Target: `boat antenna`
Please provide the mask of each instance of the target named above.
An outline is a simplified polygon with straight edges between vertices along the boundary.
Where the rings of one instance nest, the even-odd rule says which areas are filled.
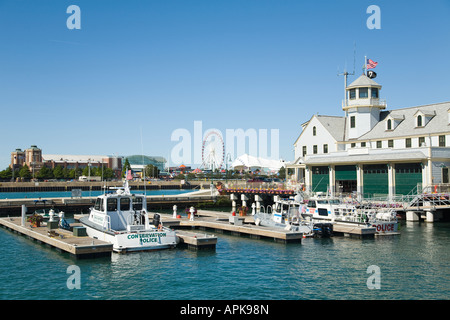
[[[141,147],[142,161],[143,169],[142,167],[142,172],[144,183],[144,194],[146,197],[146,188],[145,169],[144,156],[143,139],[142,130],[142,126],[140,127],[141,143]]]
[[[343,75],[344,77],[344,97],[345,105],[347,105],[347,96],[346,92],[347,84],[347,79],[348,75],[355,75],[355,68],[356,50],[356,42],[354,42],[354,63],[353,71],[354,72],[350,73],[347,71],[347,67],[345,65],[344,71],[343,73],[339,73],[339,70],[337,75],[339,76]]]

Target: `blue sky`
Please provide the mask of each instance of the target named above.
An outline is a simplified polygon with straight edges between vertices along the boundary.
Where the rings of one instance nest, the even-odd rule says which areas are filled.
[[[353,50],[356,42],[356,76],[350,77],[350,82],[360,74],[365,55],[378,62],[376,81],[384,86],[380,95],[387,100],[389,109],[450,101],[449,59],[450,53],[450,1],[376,1],[218,0],[83,1],[79,0],[63,1],[0,0],[0,102],[1,110],[0,137],[0,170],[9,164],[11,151],[37,144],[45,154],[65,154],[126,155],[139,154],[168,156],[177,142],[170,141],[172,132],[181,127],[193,132],[194,120],[202,121],[203,129],[216,128],[224,133],[226,129],[280,129],[280,157],[293,161],[293,143],[300,133],[301,124],[316,113],[342,116],[343,77],[336,74],[346,67],[353,72]],[[67,7],[74,4],[81,8],[81,30],[70,30],[66,27]],[[371,30],[366,27],[367,7],[373,4],[381,8],[381,30]]]

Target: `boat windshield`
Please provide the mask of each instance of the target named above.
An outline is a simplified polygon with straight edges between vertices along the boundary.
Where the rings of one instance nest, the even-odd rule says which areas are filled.
[[[340,200],[338,199],[332,199],[334,200],[330,200],[330,204],[340,204]]]

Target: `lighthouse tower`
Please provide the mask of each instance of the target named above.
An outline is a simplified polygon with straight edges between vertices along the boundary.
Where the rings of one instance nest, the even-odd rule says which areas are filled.
[[[379,97],[381,86],[373,80],[363,74],[352,83],[346,87],[346,98],[343,102],[342,107],[345,112],[347,120],[347,139],[356,139],[369,131],[379,122],[380,116],[380,111],[386,108],[386,100]]]

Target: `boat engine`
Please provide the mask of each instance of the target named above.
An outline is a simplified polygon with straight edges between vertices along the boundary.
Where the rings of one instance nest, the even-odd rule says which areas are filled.
[[[330,223],[315,223],[313,227],[314,236],[323,238],[332,236],[333,230],[333,225]]]
[[[155,213],[153,219],[152,224],[156,227],[158,227],[160,223],[160,215],[157,213]]]

